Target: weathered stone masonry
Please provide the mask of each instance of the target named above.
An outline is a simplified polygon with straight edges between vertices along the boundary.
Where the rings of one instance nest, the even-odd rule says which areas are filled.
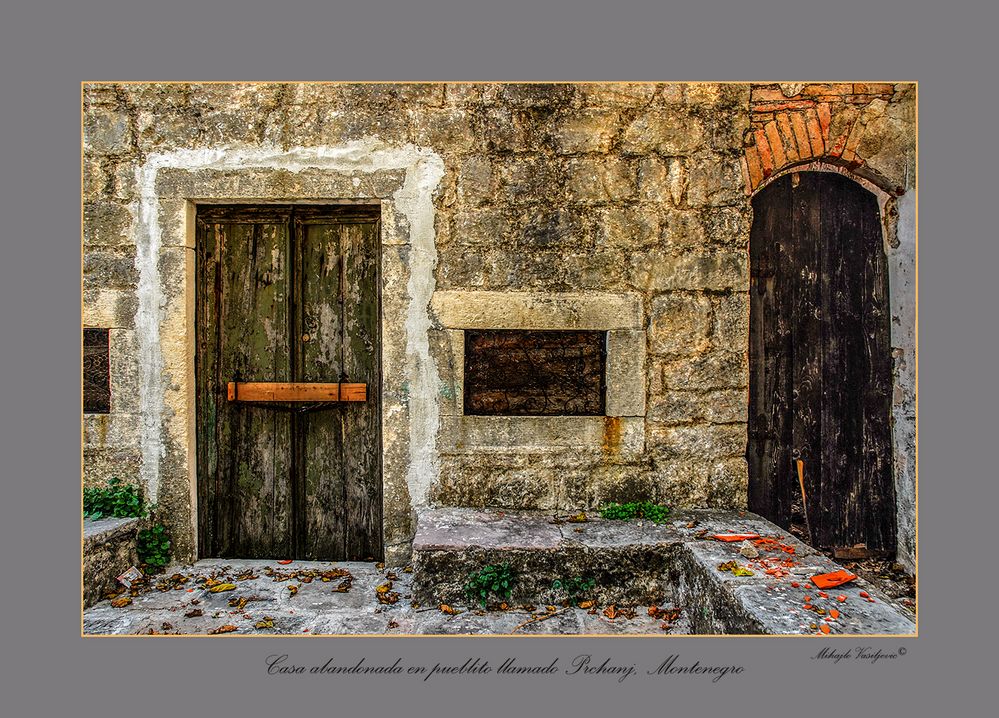
[[[192,290],[194,202],[375,201],[382,206],[385,535],[391,561],[406,558],[415,508],[424,504],[560,509],[594,506],[602,501],[650,498],[676,506],[735,507],[745,506],[749,229],[753,217],[747,196],[783,171],[819,161],[870,183],[883,194],[892,279],[896,381],[896,469],[899,479],[900,555],[913,556],[910,494],[914,498],[914,86],[904,85],[753,85],[672,83],[551,85],[95,84],[84,87],[84,325],[110,328],[112,413],[85,416],[85,481],[98,483],[115,474],[141,481],[165,511],[181,558],[194,556]],[[588,328],[608,331],[607,417],[472,417],[461,414],[462,329],[477,328]]]

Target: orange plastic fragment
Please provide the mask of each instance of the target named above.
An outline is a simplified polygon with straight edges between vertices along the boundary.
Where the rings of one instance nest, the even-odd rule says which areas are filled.
[[[857,576],[845,570],[840,570],[834,572],[812,576],[811,580],[818,588],[822,589],[835,587],[849,582],[855,580]]]
[[[278,564],[285,565],[292,563],[293,561],[289,559],[290,560],[281,560],[277,561]]]
[[[837,597],[837,601],[841,602],[841,603],[846,601],[848,596],[844,595],[838,595]]]
[[[820,591],[819,590],[818,595],[823,598],[828,598],[828,594],[822,591]]]
[[[743,534],[715,534],[713,538],[720,541],[729,542],[758,539],[760,538],[759,534],[751,533],[745,533]]]
[[[868,598],[869,596],[869,594],[865,591],[860,591],[859,594],[860,597],[864,598]]]
[[[838,610],[836,609],[831,609],[829,613],[831,617],[832,618],[837,620],[840,614]]]
[[[799,582],[795,581],[794,580],[791,584],[791,586],[796,588],[800,586]]]
[[[820,625],[820,629],[823,634],[829,634],[830,632],[830,627],[826,624],[824,623]]]

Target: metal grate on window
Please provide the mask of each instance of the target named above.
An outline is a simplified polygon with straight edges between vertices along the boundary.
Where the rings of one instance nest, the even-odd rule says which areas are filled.
[[[470,415],[603,415],[605,410],[605,394],[606,334],[600,331],[508,330],[465,330],[464,413]]]
[[[83,413],[109,413],[110,407],[109,329],[85,328],[83,332]]]

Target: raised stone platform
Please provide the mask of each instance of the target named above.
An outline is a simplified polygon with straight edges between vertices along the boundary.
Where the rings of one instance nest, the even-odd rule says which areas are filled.
[[[487,565],[508,562],[517,575],[511,604],[545,601],[554,580],[577,577],[596,581],[588,596],[601,604],[657,605],[665,601],[683,609],[693,634],[815,634],[824,623],[832,634],[915,634],[915,625],[889,599],[861,579],[828,591],[824,598],[808,578],[841,568],[837,564],[763,518],[748,512],[698,510],[674,512],[667,523],[659,525],[646,521],[615,521],[592,518],[582,523],[558,522],[549,514],[449,508],[424,510],[419,516],[413,547],[413,598],[423,604],[468,604],[463,587],[470,573]],[[788,576],[767,575],[763,566],[739,555],[739,544],[708,539],[715,533],[751,533],[778,538],[795,553],[763,554],[761,558],[791,558]],[[717,569],[718,565],[734,559],[751,568],[753,576],[738,576]],[[825,613],[805,609],[807,595],[811,606]]]
[[[107,518],[96,521],[92,521],[88,519],[84,521],[83,568],[83,607],[90,607],[99,600],[105,592],[116,587],[116,577],[133,565],[137,565],[136,538],[142,519],[137,518]]]

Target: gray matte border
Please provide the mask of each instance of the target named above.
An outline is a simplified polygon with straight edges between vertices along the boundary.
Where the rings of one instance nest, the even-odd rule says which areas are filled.
[[[465,3],[408,4],[394,13],[384,7],[296,8],[294,3],[245,2],[222,9],[182,0],[148,10],[120,0],[53,10],[40,3],[6,12],[0,43],[5,96],[3,192],[3,296],[7,383],[0,429],[6,461],[2,527],[7,560],[3,665],[4,708],[13,715],[132,714],[173,716],[192,710],[251,715],[617,715],[625,710],[648,715],[844,715],[979,715],[993,680],[990,602],[996,583],[984,531],[995,523],[996,472],[986,453],[994,443],[995,382],[984,378],[996,355],[994,301],[974,289],[992,287],[998,261],[992,212],[996,190],[990,162],[996,10],[848,0],[810,10],[798,2],[740,3],[727,10],[707,2],[640,12],[623,2],[601,5],[504,3],[477,14]],[[90,640],[79,638],[78,552],[79,400],[79,82],[104,79],[332,79],[795,80],[919,80],[921,196],[921,331],[920,639],[871,639],[883,651],[905,647],[908,654],[892,662],[827,664],[812,659],[822,639],[432,639]],[[646,667],[676,653],[686,662],[743,664],[747,670],[719,681],[637,677],[620,684],[601,676],[515,679],[494,676],[421,683],[398,679],[265,676],[266,655],[288,652],[300,663],[365,657],[368,663],[462,661],[468,656],[535,662],[585,653]],[[848,697],[847,709],[827,702],[831,696]]]

